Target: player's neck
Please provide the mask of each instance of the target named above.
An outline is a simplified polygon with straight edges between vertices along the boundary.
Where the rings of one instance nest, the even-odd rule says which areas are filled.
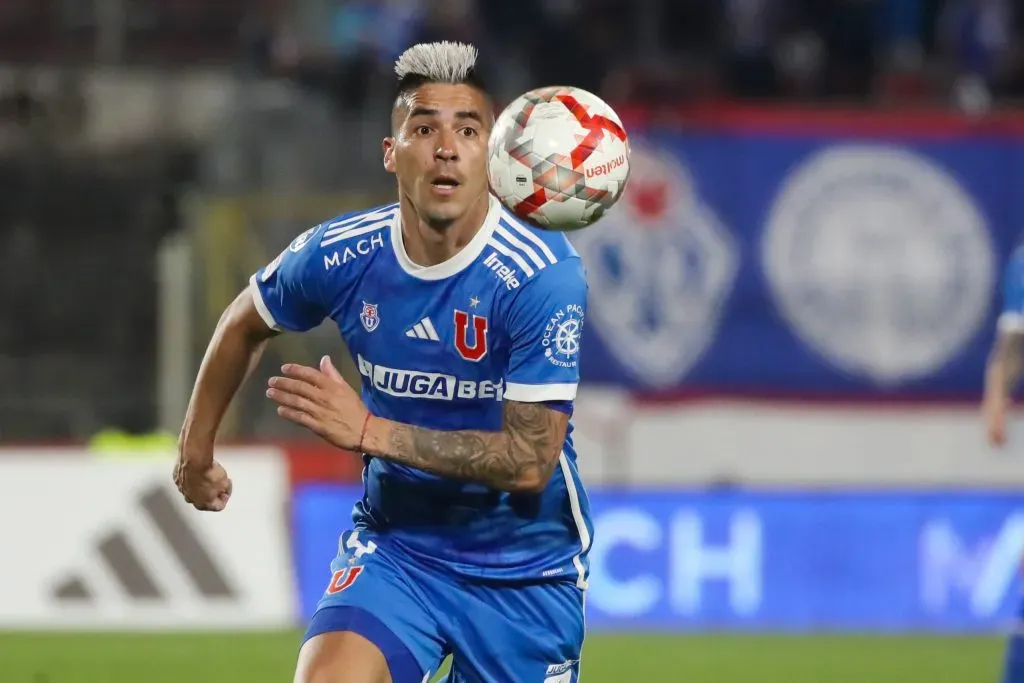
[[[400,201],[400,210],[402,221],[402,235],[406,254],[415,264],[425,267],[430,267],[444,262],[452,258],[471,241],[484,224],[490,207],[489,195],[485,195],[462,216],[445,228],[439,229],[431,226],[421,220],[412,204],[404,199]]]

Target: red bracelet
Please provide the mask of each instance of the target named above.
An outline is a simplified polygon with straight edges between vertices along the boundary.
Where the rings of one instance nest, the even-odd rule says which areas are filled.
[[[366,434],[370,419],[372,417],[372,413],[368,411],[363,424],[358,449],[361,454],[363,451],[363,444]]]

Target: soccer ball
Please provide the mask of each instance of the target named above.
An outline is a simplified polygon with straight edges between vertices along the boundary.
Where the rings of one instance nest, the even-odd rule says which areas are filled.
[[[560,231],[578,230],[594,223],[621,198],[629,175],[630,153],[627,135],[617,114],[608,104],[590,92],[574,87],[552,86],[529,91],[510,103],[498,117],[489,139],[488,175],[492,193],[517,216],[542,228]]]

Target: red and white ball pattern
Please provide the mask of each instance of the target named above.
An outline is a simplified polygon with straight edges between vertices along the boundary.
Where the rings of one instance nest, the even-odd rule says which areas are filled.
[[[492,191],[503,204],[520,217],[543,228],[561,231],[578,230],[595,222],[621,197],[629,175],[629,141],[618,115],[608,104],[590,92],[574,87],[552,86],[529,91],[510,103],[498,117],[489,140],[489,180]]]

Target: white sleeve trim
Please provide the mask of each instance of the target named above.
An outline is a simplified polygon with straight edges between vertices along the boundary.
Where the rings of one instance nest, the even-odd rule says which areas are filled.
[[[532,403],[548,401],[572,401],[576,398],[578,383],[544,384],[523,384],[506,382],[504,393],[504,399],[526,403]]]
[[[253,274],[250,279],[250,288],[255,306],[260,316],[270,329],[277,331],[282,331],[280,327],[264,301],[262,294],[257,282],[256,274]]]
[[[998,330],[1004,332],[1024,332],[1024,314],[1012,311],[1002,313],[998,319],[997,326]]]

